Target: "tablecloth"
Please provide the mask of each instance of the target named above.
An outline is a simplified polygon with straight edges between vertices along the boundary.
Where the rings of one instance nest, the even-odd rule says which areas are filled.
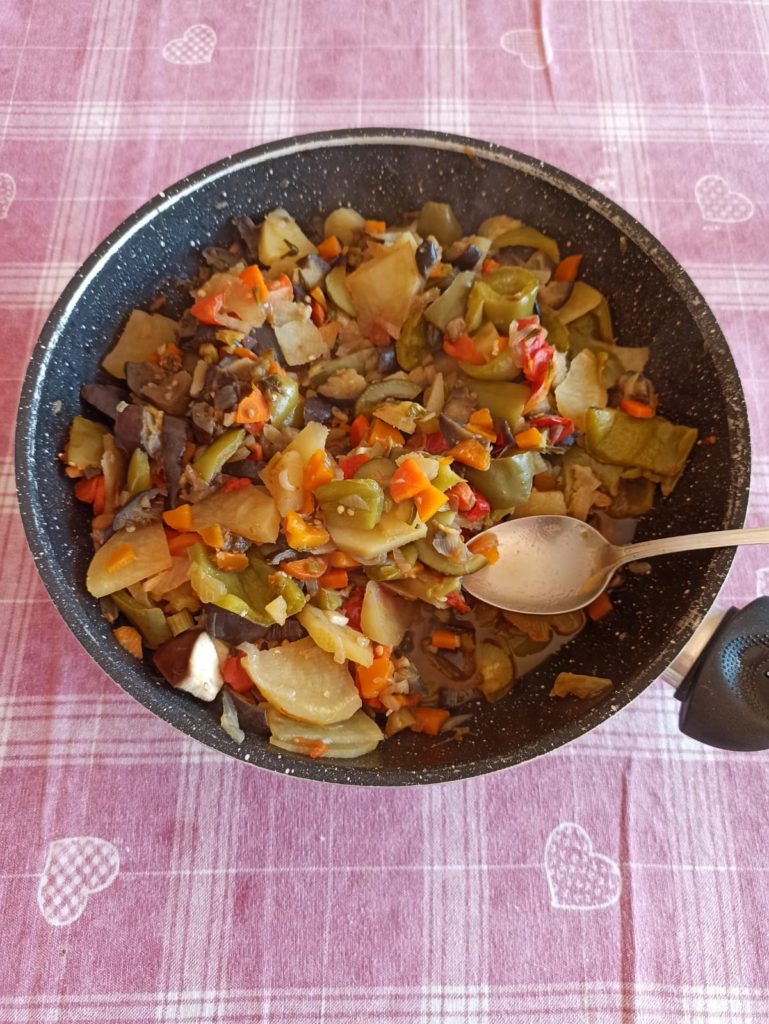
[[[766,322],[769,311],[769,6],[757,0],[419,0],[415,2],[212,0],[6,0],[0,11],[0,335],[2,339],[0,689],[0,1024],[232,1021],[423,1024],[757,1024],[769,1021],[768,757],[710,750],[677,733],[675,701],[660,681],[607,724],[551,755],[494,777],[406,791],[352,790],[270,775],[213,753],[155,719],[108,680],[71,637],[36,576],[16,510],[11,455],[14,413],[25,364],[45,316],[78,263],[137,205],[191,170],[250,145],[304,131],[364,125],[426,127],[488,138],[553,162],[605,192],[638,217],[682,261],[716,312],[734,353],[747,397],[754,447],[750,525],[769,520],[769,351]],[[738,606],[769,590],[768,555],[757,549],[739,551],[722,598]]]

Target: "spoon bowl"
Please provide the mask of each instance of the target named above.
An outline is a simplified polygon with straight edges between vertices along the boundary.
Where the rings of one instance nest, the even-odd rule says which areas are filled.
[[[656,540],[621,546],[610,544],[596,529],[581,521],[567,516],[543,515],[507,521],[490,528],[480,536],[493,535],[497,540],[499,556],[496,562],[463,579],[463,588],[486,603],[505,610],[535,614],[558,614],[577,610],[589,604],[603,592],[618,567],[629,562],[681,551],[762,543],[769,543],[769,527],[711,532]]]

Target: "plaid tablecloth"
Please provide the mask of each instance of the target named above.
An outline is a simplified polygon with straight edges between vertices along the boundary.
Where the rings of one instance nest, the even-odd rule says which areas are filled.
[[[673,697],[661,682],[597,731],[539,761],[494,777],[410,791],[354,791],[272,776],[210,752],[152,717],[108,680],[71,638],[36,577],[15,504],[10,440],[20,380],[42,321],[77,264],[137,205],[187,172],[233,151],[273,138],[330,127],[389,125],[452,130],[507,144],[561,166],[612,196],[644,222],[681,260],[716,311],[734,353],[748,398],[755,453],[750,524],[769,521],[769,342],[769,5],[758,0],[418,0],[410,3],[379,0],[207,0],[6,0],[0,10],[0,309],[2,422],[0,645],[0,1024],[233,1021],[424,1024],[764,1024],[769,1018],[768,756],[717,753],[678,735]],[[740,605],[769,590],[767,552],[742,550],[737,556],[723,599]]]

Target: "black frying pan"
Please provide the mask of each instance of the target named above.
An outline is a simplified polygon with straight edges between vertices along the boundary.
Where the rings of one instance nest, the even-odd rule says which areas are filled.
[[[718,438],[713,446],[698,445],[678,489],[639,524],[638,539],[742,526],[747,502],[750,464],[746,410],[734,362],[713,315],[679,264],[640,224],[605,197],[566,174],[529,157],[485,143],[437,133],[366,129],[306,136],[262,146],[214,164],[161,193],[120,226],[77,272],[46,322],[25,379],[16,437],[17,479],[25,530],[43,581],[66,622],[89,653],[119,685],[157,715],[213,748],[271,770],[338,783],[400,785],[445,781],[498,770],[543,754],[586,732],[621,709],[661,673],[690,638],[719,591],[733,558],[732,550],[690,553],[656,561],[650,577],[628,577],[616,599],[616,613],[591,627],[518,684],[507,698],[494,705],[474,706],[473,729],[460,745],[402,733],[358,761],[311,760],[279,751],[253,736],[238,748],[219,727],[217,710],[171,689],[119,648],[83,583],[91,549],[87,518],[73,501],[71,486],[55,464],[71,416],[80,411],[79,386],[97,376],[99,361],[131,308],[148,304],[162,284],[182,309],[185,295],[171,283],[195,270],[199,250],[214,240],[230,240],[229,218],[285,206],[306,227],[319,229],[323,215],[338,205],[351,205],[368,216],[389,219],[430,199],[450,202],[467,230],[494,213],[512,213],[583,252],[585,278],[609,295],[619,340],[651,345],[650,371],[667,417]],[[560,669],[612,677],[616,685],[599,703],[548,699],[549,683]]]

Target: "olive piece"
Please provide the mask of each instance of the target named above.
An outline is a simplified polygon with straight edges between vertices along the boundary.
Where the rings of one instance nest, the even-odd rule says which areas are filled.
[[[470,243],[455,259],[447,260],[459,270],[472,270],[481,258],[482,255],[479,249],[474,245]]]
[[[426,278],[431,270],[437,263],[439,256],[438,247],[435,241],[431,239],[425,239],[419,246],[416,251],[415,256],[416,263],[419,273]]]

